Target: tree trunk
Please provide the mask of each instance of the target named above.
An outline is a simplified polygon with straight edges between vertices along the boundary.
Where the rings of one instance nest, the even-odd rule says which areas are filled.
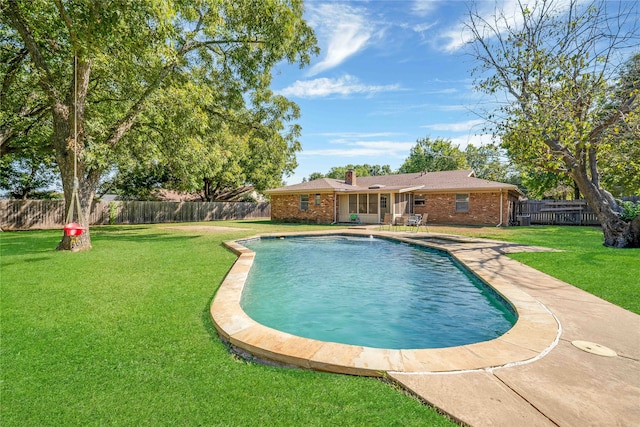
[[[619,248],[640,248],[640,217],[636,217],[633,221],[629,222],[622,221],[622,224],[610,222],[601,222],[604,235],[604,245],[607,246]]]
[[[573,177],[580,190],[590,207],[594,210],[601,225],[604,236],[604,240],[603,244],[606,246],[620,248],[640,248],[640,217],[636,217],[633,221],[629,222],[623,220],[617,212],[617,205],[610,193],[603,189],[596,187],[589,179],[586,175],[574,171]]]
[[[72,200],[74,181],[74,154],[73,150],[68,150],[61,152],[56,149],[58,163],[62,180],[65,199],[65,222],[73,201],[74,214],[69,220],[69,222],[76,222],[86,229],[80,236],[72,238],[63,234],[62,239],[58,245],[56,250],[70,250],[74,251],[87,250],[91,249],[91,241],[89,229],[89,221],[91,210],[91,206],[97,186],[98,180],[94,178],[89,174],[83,178],[80,172],[85,170],[84,162],[78,160],[78,178],[79,186],[77,192],[80,208],[80,213],[76,207],[75,200]]]
[[[78,251],[91,249],[91,240],[89,230],[89,221],[91,210],[91,206],[99,181],[99,170],[87,170],[82,154],[84,150],[84,109],[86,98],[88,82],[91,68],[88,62],[79,60],[76,68],[77,82],[72,83],[66,103],[56,102],[52,109],[53,121],[53,131],[52,140],[62,181],[65,199],[65,219],[70,211],[71,204],[74,203],[74,215],[67,222],[76,222],[86,229],[80,236],[70,237],[63,234],[62,239],[56,249]],[[72,198],[76,176],[78,183],[77,193],[81,209],[76,208],[76,203]]]
[[[211,198],[211,194],[212,188],[211,190],[212,184],[211,179],[206,177],[202,179],[204,184],[203,191],[203,201],[208,202],[212,201]]]

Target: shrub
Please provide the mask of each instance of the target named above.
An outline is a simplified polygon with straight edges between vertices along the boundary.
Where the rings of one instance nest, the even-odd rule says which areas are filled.
[[[622,212],[621,210],[620,216],[623,220],[627,221],[631,221],[638,216],[640,216],[640,202],[635,203],[631,201],[622,201],[621,204]]]
[[[109,224],[112,225],[116,224],[117,220],[118,210],[118,206],[116,202],[112,201],[111,201],[108,206],[109,210]]]

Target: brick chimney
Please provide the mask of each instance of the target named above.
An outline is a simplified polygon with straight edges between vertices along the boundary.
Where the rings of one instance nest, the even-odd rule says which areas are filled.
[[[354,170],[355,169],[350,168],[346,173],[346,175],[345,180],[346,184],[355,186],[356,184],[356,174]]]

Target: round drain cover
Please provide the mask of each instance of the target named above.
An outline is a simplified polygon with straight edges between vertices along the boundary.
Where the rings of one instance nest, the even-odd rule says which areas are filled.
[[[576,347],[586,352],[602,356],[609,357],[616,357],[617,353],[613,350],[596,343],[585,341],[581,341],[572,341],[572,344]]]

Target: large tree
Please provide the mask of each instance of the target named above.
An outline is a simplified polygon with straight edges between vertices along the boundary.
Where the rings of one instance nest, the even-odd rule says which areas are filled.
[[[427,171],[431,172],[463,169],[468,167],[464,152],[461,151],[457,145],[453,145],[451,140],[440,138],[431,139],[430,137],[427,137],[418,139],[415,146],[411,148],[409,156],[404,162],[399,169],[399,173],[413,173]]]
[[[299,113],[297,105],[281,96],[276,96],[268,90],[262,90],[260,101],[247,108],[230,100],[220,98],[215,82],[207,82],[198,85],[188,84],[174,87],[156,94],[151,106],[142,113],[130,132],[131,140],[135,141],[135,150],[130,150],[130,156],[121,158],[114,182],[116,188],[132,194],[144,194],[158,187],[200,194],[203,200],[213,201],[236,196],[249,189],[261,191],[279,185],[283,175],[292,172],[296,165],[294,153],[301,148],[297,140],[301,128],[295,124],[285,128],[284,123],[297,118]],[[147,184],[152,184],[150,189],[143,188]]]
[[[627,114],[624,120],[620,120],[603,133],[602,146],[607,154],[598,158],[598,166],[602,176],[602,185],[615,195],[621,196],[630,195],[640,195],[640,102],[636,102],[634,109]],[[634,55],[625,65],[621,72],[618,80],[610,87],[609,96],[604,102],[604,108],[614,108],[624,102],[630,91],[637,90],[640,84],[640,53]]]
[[[365,164],[359,165],[347,164],[349,165],[332,167],[324,177],[338,179],[344,179],[348,170],[353,169],[357,176],[368,176],[389,175],[392,173],[389,165],[373,165]],[[320,177],[322,176],[314,175],[314,177]],[[311,180],[310,176],[309,180]]]
[[[2,123],[2,139],[21,132],[27,119],[36,120],[39,106],[47,111],[46,118],[50,123],[48,143],[55,152],[68,209],[74,186],[74,174],[78,177],[77,189],[85,226],[96,189],[103,174],[116,160],[135,151],[139,154],[148,148],[164,151],[166,156],[176,148],[197,160],[207,144],[197,137],[187,139],[177,130],[158,139],[167,143],[149,147],[144,141],[159,135],[142,134],[141,116],[145,113],[157,123],[145,123],[163,132],[166,120],[177,124],[177,117],[197,128],[198,113],[208,116],[202,122],[206,128],[214,123],[210,116],[218,117],[216,133],[228,139],[229,145],[242,138],[233,128],[238,115],[254,114],[240,122],[258,133],[266,161],[278,167],[277,155],[268,150],[268,114],[261,118],[259,114],[280,108],[283,100],[273,97],[269,90],[272,68],[284,60],[305,65],[317,51],[314,34],[303,18],[302,0],[210,0],[173,2],[139,1],[106,2],[87,0],[57,0],[46,2],[0,0],[1,49],[11,54],[16,76],[24,78],[10,81],[25,96],[15,102],[24,104],[30,112],[14,122]],[[218,108],[187,111],[162,103],[172,90],[184,89],[195,99],[207,85],[206,96],[215,93],[216,100],[207,104]],[[74,241],[64,236],[59,246],[62,250],[91,248],[89,232]],[[295,150],[297,141],[285,137],[287,154]],[[292,105],[287,105],[287,115],[293,118]],[[226,155],[208,151],[209,156]],[[281,165],[291,161],[287,155]],[[244,136],[255,143],[257,138]]]
[[[610,82],[614,81],[630,51],[638,48],[638,2],[600,2],[586,4],[580,1],[540,0],[529,4],[518,1],[515,14],[498,11],[489,19],[475,8],[470,9],[468,25],[476,58],[479,62],[477,87],[490,94],[503,95],[502,104],[491,116],[505,148],[525,162],[547,170],[564,174],[574,180],[580,191],[597,215],[603,229],[605,245],[616,247],[640,247],[640,218],[625,222],[620,216],[621,209],[610,193],[603,188],[600,181],[599,158],[607,155],[603,138],[607,131],[631,119],[638,106],[640,86],[637,80],[626,87],[615,102],[603,102],[607,95]]]
[[[508,166],[504,159],[504,153],[501,152],[500,148],[492,144],[480,146],[479,147],[469,144],[465,149],[464,153],[466,162],[471,169],[473,169],[476,177],[489,180],[503,182],[508,179]]]

